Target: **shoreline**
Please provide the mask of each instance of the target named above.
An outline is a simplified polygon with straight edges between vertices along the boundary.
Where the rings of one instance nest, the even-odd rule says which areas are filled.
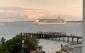
[[[46,53],[54,53],[59,50],[60,50],[61,46],[59,45],[63,44],[67,44],[68,43],[56,41],[52,40],[44,39],[40,39],[39,41],[39,45],[41,45],[42,46],[44,51],[46,51]]]

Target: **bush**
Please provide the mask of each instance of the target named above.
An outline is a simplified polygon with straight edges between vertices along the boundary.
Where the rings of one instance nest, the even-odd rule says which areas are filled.
[[[4,44],[0,44],[0,53],[24,53],[24,49],[28,51],[33,50],[35,47],[36,49],[36,47],[38,44],[38,40],[34,37],[29,37],[27,34],[27,36],[20,34],[17,35],[11,39],[10,39],[6,41],[2,43]],[[24,40],[23,47],[22,49],[22,40]],[[3,38],[3,40],[4,40],[4,39]]]

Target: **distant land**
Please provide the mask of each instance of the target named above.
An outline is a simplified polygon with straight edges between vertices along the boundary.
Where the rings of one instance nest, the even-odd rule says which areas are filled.
[[[14,21],[12,22],[0,22],[1,23],[22,23],[25,22],[23,23],[30,22],[35,22],[33,21]],[[83,21],[66,21],[66,23],[83,23]]]
[[[65,21],[68,23],[83,23],[83,21]]]

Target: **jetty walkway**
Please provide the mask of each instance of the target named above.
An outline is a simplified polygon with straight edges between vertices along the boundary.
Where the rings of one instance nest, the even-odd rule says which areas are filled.
[[[57,38],[59,42],[60,41],[63,40],[61,41],[65,42],[63,41],[70,42],[70,38],[72,43],[73,42],[82,43],[82,41],[78,41],[83,39],[83,37],[72,34],[67,35],[65,32],[40,32],[32,33],[34,32],[29,32],[27,33],[22,33],[22,35],[26,35],[27,37],[27,35],[31,37],[35,37],[41,39],[50,39],[54,40],[55,39],[56,40]],[[67,40],[64,39],[68,38],[67,39]],[[76,42],[75,40],[76,38]]]

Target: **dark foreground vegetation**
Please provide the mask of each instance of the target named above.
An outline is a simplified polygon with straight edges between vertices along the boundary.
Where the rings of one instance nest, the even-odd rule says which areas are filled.
[[[18,34],[14,37],[8,40],[6,40],[3,36],[2,39],[0,41],[1,41],[0,44],[0,53],[28,53],[33,50],[36,50],[34,49],[38,46],[38,42],[37,38],[33,37],[29,37],[29,36],[22,35],[22,33],[21,33],[19,34]]]

